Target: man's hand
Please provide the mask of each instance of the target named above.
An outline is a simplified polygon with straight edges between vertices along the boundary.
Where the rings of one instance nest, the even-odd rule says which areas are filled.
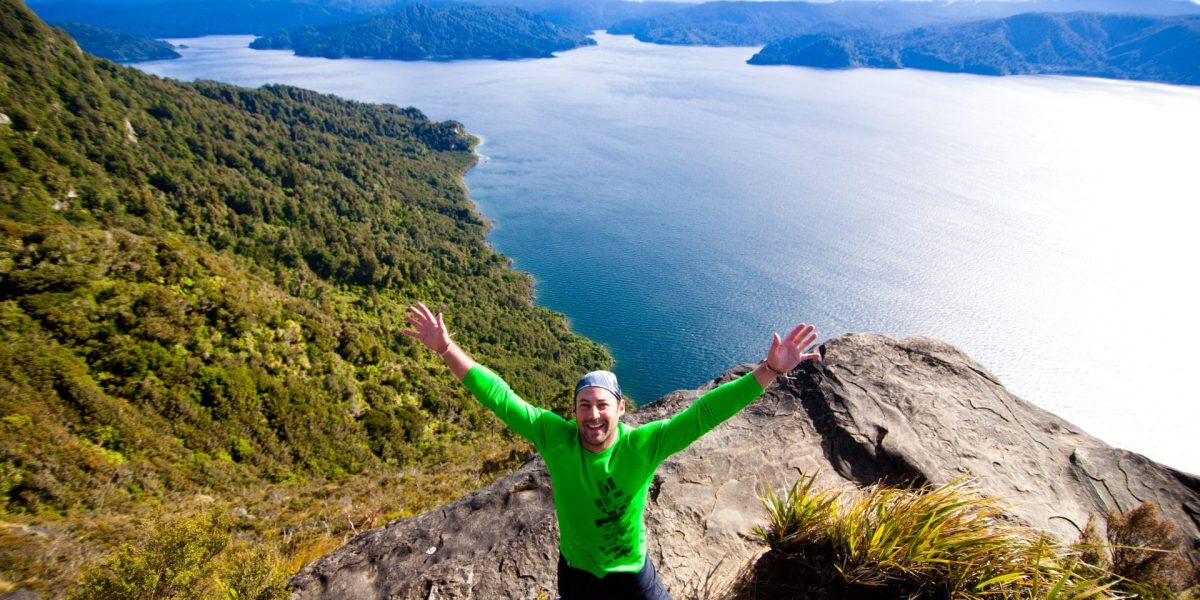
[[[414,306],[409,306],[409,313],[404,320],[414,328],[402,330],[402,333],[418,340],[426,347],[443,356],[450,347],[451,337],[445,324],[443,316],[440,312],[435,316],[423,303],[419,302]]]
[[[442,313],[435,314],[419,301],[416,305],[409,307],[409,313],[404,320],[413,328],[402,330],[403,334],[416,339],[439,355],[459,380],[463,379],[469,370],[475,363],[459,346],[452,341],[451,336],[445,324]]]
[[[777,333],[773,335],[773,340],[767,355],[768,366],[773,370],[786,373],[794,369],[802,362],[810,360],[817,360],[821,358],[819,352],[805,352],[816,341],[817,335],[812,325],[800,323],[782,340]]]
[[[797,367],[800,363],[811,360],[817,360],[821,358],[819,352],[806,352],[818,337],[813,326],[801,322],[783,338],[775,333],[765,361],[755,369],[754,374],[759,383],[764,389],[773,382],[776,376],[789,372]]]

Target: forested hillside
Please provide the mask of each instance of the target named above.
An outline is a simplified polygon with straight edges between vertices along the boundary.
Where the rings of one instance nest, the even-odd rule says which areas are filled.
[[[0,395],[0,592],[15,586],[60,594],[86,559],[156,528],[159,515],[178,517],[204,510],[233,511],[239,539],[267,543],[286,571],[362,523],[419,510],[504,471],[525,448],[504,435],[435,358],[399,333],[405,305],[419,299],[445,308],[462,343],[533,399],[562,408],[580,371],[610,364],[604,349],[571,333],[562,317],[531,305],[531,282],[486,245],[484,220],[474,212],[459,179],[474,162],[471,139],[457,122],[431,122],[416,109],[362,104],[280,85],[251,90],[210,82],[191,84],[161,80],[83,53],[65,33],[50,29],[17,0],[0,0]]]
[[[563,29],[541,17],[515,7],[489,7],[455,6],[439,8],[414,3],[393,13],[365,20],[316,28],[310,27],[297,28],[258,38],[250,46],[257,49],[293,49],[297,55],[331,58],[367,58],[408,60],[490,58],[498,59],[549,58],[552,53],[596,43],[582,33]]]
[[[767,45],[748,61],[752,64],[784,64],[830,68],[908,68],[993,75],[1034,74],[1074,75],[1200,85],[1200,16],[1163,17],[1082,13],[1059,14],[1033,13],[938,28],[922,28],[896,35],[881,35],[863,31],[840,34],[814,34],[784,39]]]

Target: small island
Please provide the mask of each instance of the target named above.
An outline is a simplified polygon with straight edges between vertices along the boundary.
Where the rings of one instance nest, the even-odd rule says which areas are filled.
[[[359,58],[413,60],[498,59],[549,58],[556,52],[596,43],[584,34],[562,28],[532,13],[516,7],[485,7],[453,6],[440,9],[414,3],[394,13],[361,21],[317,28],[301,27],[258,38],[250,46],[256,49],[292,49],[297,55],[330,58]]]
[[[758,65],[793,65],[832,69],[865,67],[893,69],[906,68],[991,75],[1041,74],[1082,76],[1148,81],[1200,86],[1200,16],[1164,17],[1084,13],[1057,14],[1029,13],[1009,17],[935,28],[921,28],[890,35],[861,31],[856,32],[801,35],[770,43],[747,62]]]
[[[164,41],[130,35],[82,23],[66,21],[53,23],[54,26],[64,30],[74,38],[82,50],[96,56],[123,63],[181,58],[172,45]]]

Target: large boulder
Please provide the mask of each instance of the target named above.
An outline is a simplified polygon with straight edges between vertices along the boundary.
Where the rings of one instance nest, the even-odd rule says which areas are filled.
[[[873,334],[846,334],[822,345],[823,361],[802,366],[735,417],[661,465],[646,512],[651,554],[667,586],[677,596],[700,595],[704,588],[725,581],[763,549],[748,534],[764,515],[758,496],[768,486],[785,490],[803,473],[820,473],[819,482],[831,486],[884,482],[901,485],[942,484],[968,472],[981,492],[1011,504],[1011,519],[1074,540],[1090,514],[1101,515],[1110,508],[1127,510],[1146,500],[1154,500],[1183,533],[1195,556],[1200,548],[1200,480],[1126,451],[1112,448],[1065,421],[1010,394],[992,374],[951,345],[927,338],[895,339]],[[311,563],[290,581],[294,598],[554,598],[557,532],[548,476],[539,458],[514,473],[438,509],[358,535],[345,546]],[[747,372],[750,366],[740,366],[698,390],[674,392],[630,415],[639,424],[674,414],[712,387]]]

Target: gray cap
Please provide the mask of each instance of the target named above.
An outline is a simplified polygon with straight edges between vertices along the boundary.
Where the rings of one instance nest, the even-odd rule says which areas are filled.
[[[616,376],[612,372],[600,370],[590,372],[581,377],[575,387],[575,395],[577,396],[582,389],[589,387],[598,387],[609,391],[619,400],[623,397]]]

